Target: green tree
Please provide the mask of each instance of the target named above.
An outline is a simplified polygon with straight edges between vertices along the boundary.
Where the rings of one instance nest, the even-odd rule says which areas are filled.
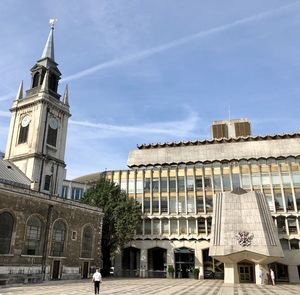
[[[111,263],[111,259],[118,248],[123,248],[125,244],[129,242],[133,238],[135,231],[141,220],[141,207],[135,200],[128,198],[126,192],[120,189],[120,186],[103,177],[94,185],[94,186],[88,189],[81,201],[83,203],[102,208],[104,214],[102,230],[102,238],[101,243],[102,249],[103,267],[102,272],[104,276],[109,274]]]

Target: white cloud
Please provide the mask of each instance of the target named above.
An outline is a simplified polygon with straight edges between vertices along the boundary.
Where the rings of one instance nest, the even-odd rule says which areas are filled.
[[[270,17],[280,12],[291,8],[300,3],[296,2],[291,4],[285,5],[275,9],[270,10],[260,13],[223,25],[193,34],[156,47],[151,48],[128,56],[118,58],[102,63],[96,65],[87,69],[66,77],[61,82],[65,82],[81,78],[88,75],[92,74],[98,71],[120,65],[139,60],[149,57],[154,55],[185,44],[195,40],[233,28],[240,25]]]
[[[70,120],[69,123],[73,125],[89,128],[101,130],[101,137],[116,137],[146,134],[151,134],[172,136],[176,135],[177,136],[183,137],[194,134],[194,131],[198,125],[199,117],[194,111],[190,111],[186,119],[179,121],[158,122],[145,124],[137,126],[129,126],[115,125],[103,123],[95,123],[87,121],[82,121]],[[96,137],[98,135],[93,131],[92,135]]]

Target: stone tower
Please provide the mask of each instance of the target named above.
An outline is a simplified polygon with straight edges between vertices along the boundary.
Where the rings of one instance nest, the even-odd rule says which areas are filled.
[[[62,182],[66,175],[64,158],[65,152],[68,121],[70,116],[68,98],[68,89],[67,85],[62,99],[58,92],[58,83],[61,75],[54,57],[54,20],[50,21],[51,28],[42,56],[31,69],[31,84],[24,97],[23,94],[23,82],[21,82],[16,98],[13,103],[11,110],[11,118],[7,144],[5,155],[5,159],[12,161],[22,171],[23,171],[32,182],[31,189],[56,195],[61,192]]]

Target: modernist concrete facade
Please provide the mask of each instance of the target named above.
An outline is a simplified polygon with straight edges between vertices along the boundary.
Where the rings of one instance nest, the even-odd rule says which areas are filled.
[[[117,275],[154,276],[166,276],[168,265],[174,265],[176,278],[192,276],[191,271],[196,266],[200,271],[200,278],[224,277],[224,265],[220,259],[214,259],[208,254],[212,237],[211,229],[213,221],[214,195],[218,193],[228,193],[239,187],[248,192],[255,191],[263,194],[268,206],[283,252],[283,258],[278,254],[272,266],[275,271],[277,281],[299,282],[300,260],[299,242],[300,238],[299,216],[300,208],[300,134],[285,134],[283,135],[229,138],[198,141],[142,145],[129,153],[128,162],[129,170],[109,171],[87,175],[74,180],[87,184],[95,182],[102,175],[120,185],[122,189],[126,190],[130,198],[136,199],[142,206],[143,218],[135,238],[115,260],[115,271]],[[254,275],[249,281],[255,281],[258,271]],[[66,187],[70,183],[65,182]]]

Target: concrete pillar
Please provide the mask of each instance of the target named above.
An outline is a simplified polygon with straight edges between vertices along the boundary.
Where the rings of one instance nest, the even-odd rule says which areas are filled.
[[[195,267],[199,268],[199,279],[204,279],[204,269],[203,260],[202,249],[198,249],[196,245],[195,252]]]
[[[299,283],[300,281],[299,275],[298,273],[298,269],[296,265],[288,265],[289,282],[294,283]]]
[[[268,265],[262,264],[255,264],[255,283],[258,285],[268,284],[268,274],[269,272]]]
[[[238,272],[237,263],[224,263],[224,283],[235,284],[235,283],[239,283],[239,276]]]
[[[140,277],[144,278],[147,277],[147,249],[141,249],[140,260]]]

